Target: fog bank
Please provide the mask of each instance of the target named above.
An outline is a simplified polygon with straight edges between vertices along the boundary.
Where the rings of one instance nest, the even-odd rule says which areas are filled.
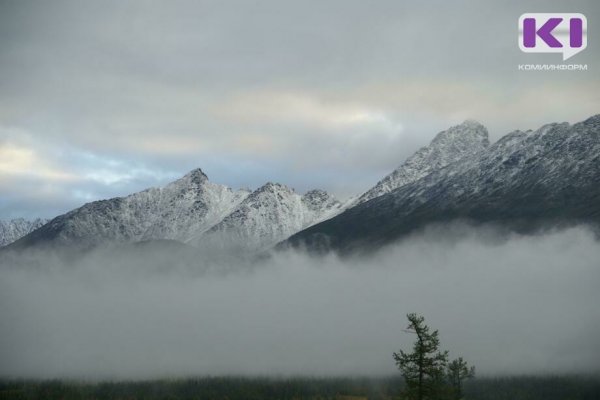
[[[420,234],[368,259],[341,260],[333,256],[316,258],[290,252],[278,255],[255,267],[230,265],[228,274],[194,273],[180,269],[146,272],[141,268],[115,268],[106,255],[82,261],[83,267],[59,265],[55,260],[40,268],[24,268],[2,265],[0,269],[0,376],[7,377],[120,379],[231,374],[258,375],[374,375],[395,373],[392,351],[410,348],[415,337],[402,331],[406,326],[405,314],[413,311],[424,315],[431,328],[439,329],[442,348],[450,350],[450,357],[463,356],[483,374],[600,372],[600,245],[587,229],[578,228],[537,236],[514,236],[496,240],[490,231],[473,230],[452,241],[453,230],[446,229]]]

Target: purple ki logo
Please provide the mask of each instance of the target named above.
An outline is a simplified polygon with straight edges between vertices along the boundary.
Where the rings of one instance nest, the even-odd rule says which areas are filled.
[[[577,13],[525,13],[519,17],[519,47],[523,52],[530,53],[562,53],[564,61],[585,49],[587,46],[587,19],[583,14]]]

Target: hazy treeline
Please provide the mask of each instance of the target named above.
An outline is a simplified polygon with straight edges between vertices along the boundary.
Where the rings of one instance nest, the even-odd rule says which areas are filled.
[[[72,381],[0,381],[0,400],[32,400],[36,399],[55,400],[68,400],[91,399],[101,400],[142,399],[148,400],[161,399],[266,400],[299,399],[372,400],[398,399],[403,386],[402,380],[399,376],[386,378],[293,378],[289,379],[241,378],[232,377],[144,381],[88,383]],[[600,377],[584,376],[519,376],[521,377],[477,378],[465,384],[465,397],[470,400],[561,400],[565,399],[578,400],[596,400],[600,394]]]

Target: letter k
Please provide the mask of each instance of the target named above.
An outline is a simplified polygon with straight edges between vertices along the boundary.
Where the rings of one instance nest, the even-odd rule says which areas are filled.
[[[535,19],[533,18],[525,18],[523,21],[523,25],[524,37],[523,35],[524,47],[532,48],[536,46],[536,36],[539,36],[550,48],[562,48],[562,45],[551,33],[562,20],[562,18],[549,18],[536,32]]]

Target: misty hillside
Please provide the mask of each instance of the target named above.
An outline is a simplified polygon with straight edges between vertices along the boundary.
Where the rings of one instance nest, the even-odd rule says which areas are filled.
[[[293,236],[280,246],[305,246],[310,250],[337,250],[343,252],[380,247],[426,225],[460,219],[475,223],[495,223],[519,232],[530,232],[548,226],[566,226],[581,223],[600,223],[600,114],[576,124],[560,123],[548,124],[535,131],[509,133],[484,151],[478,146],[472,153],[415,181],[407,183],[387,193],[360,204],[329,220],[313,226]]]

